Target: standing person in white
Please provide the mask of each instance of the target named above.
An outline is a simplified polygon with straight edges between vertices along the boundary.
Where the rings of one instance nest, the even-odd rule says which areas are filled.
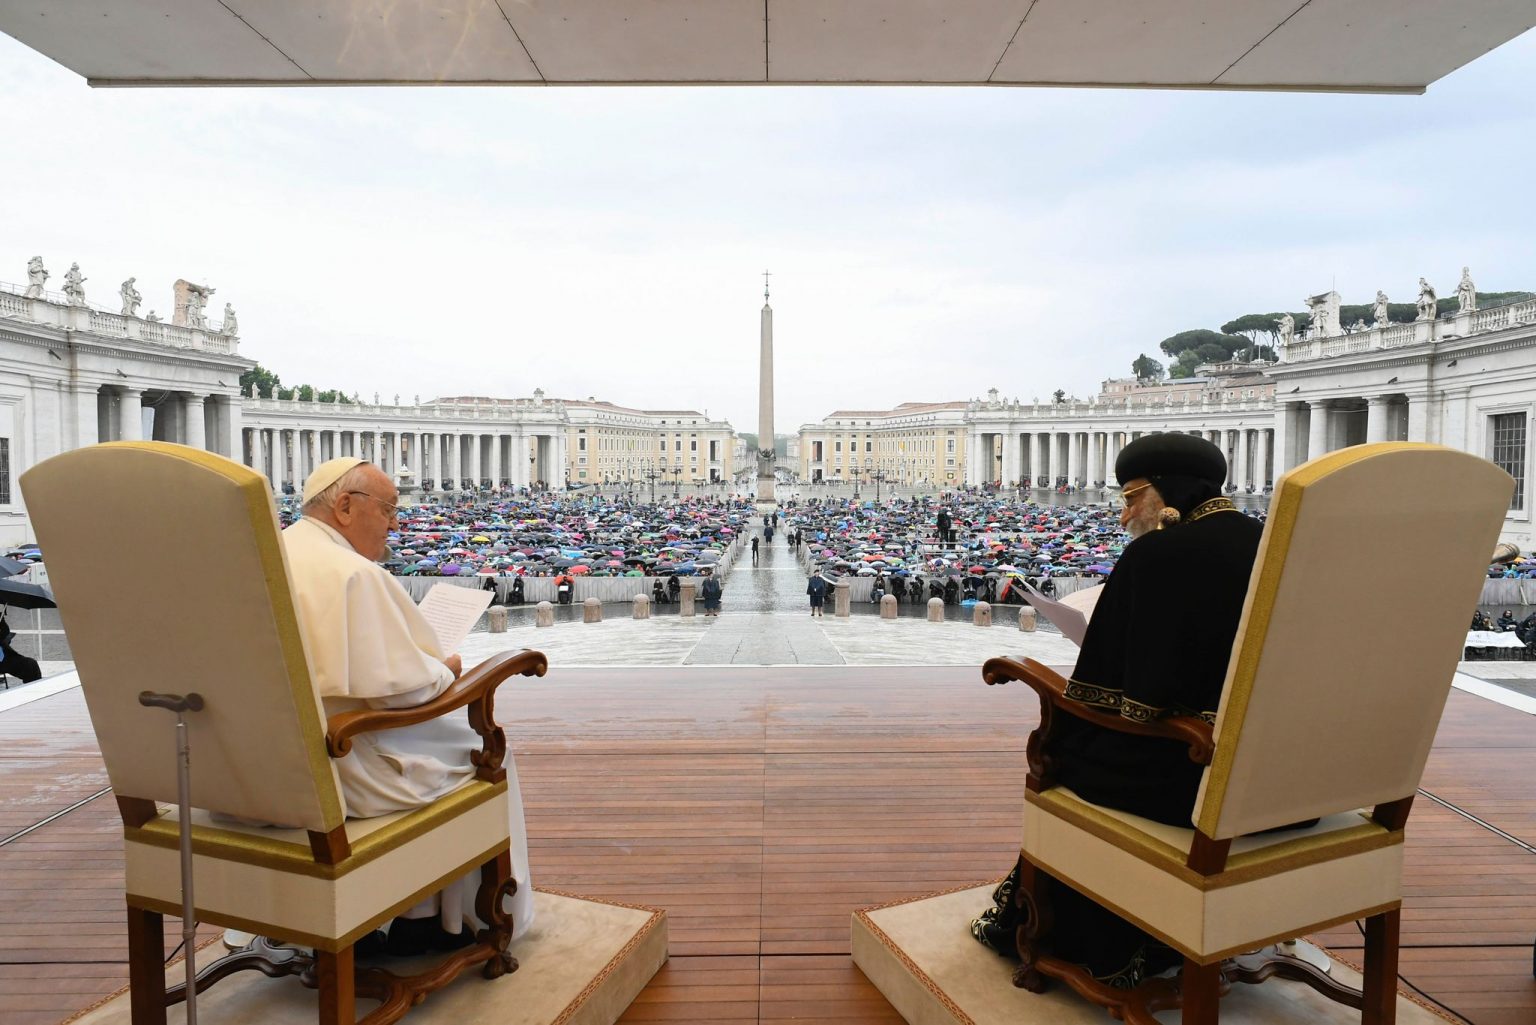
[[[425,703],[449,687],[462,672],[461,656],[440,651],[437,636],[398,581],[377,564],[388,554],[387,536],[397,525],[398,489],[380,469],[351,456],[319,465],[304,484],[302,517],[282,534],[300,627],[310,656],[313,678],[328,715],[365,708],[399,708]],[[411,726],[357,736],[351,753],[336,761],[348,816],[368,817],[421,807],[458,788],[475,776],[469,755],[482,745],[463,714]],[[467,944],[473,935],[461,926],[483,927],[472,911],[480,874],[475,870],[396,919],[390,928],[389,951],[402,954]],[[518,888],[510,901],[516,940],[534,919],[526,831],[515,763],[509,750],[506,757],[512,869]]]

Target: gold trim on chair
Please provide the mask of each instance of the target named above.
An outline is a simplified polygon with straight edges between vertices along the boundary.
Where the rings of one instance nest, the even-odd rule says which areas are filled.
[[[180,445],[149,441],[106,442],[98,447],[146,452],[186,461],[223,477],[237,486],[253,521],[268,520],[273,529],[253,531],[263,571],[265,586],[275,618],[275,632],[280,639],[290,693],[302,731],[309,742],[305,745],[311,773],[317,781],[336,779],[324,746],[325,730],[316,701],[307,658],[288,581],[285,557],[269,483],[264,475],[220,455]],[[337,787],[333,784],[316,788],[327,830],[340,826],[346,818]]]
[[[1386,442],[1358,445],[1327,454],[1291,470],[1280,478],[1270,508],[1249,598],[1237,631],[1242,646],[1234,651],[1229,677],[1224,686],[1213,758],[1205,773],[1194,824],[1212,839],[1225,839],[1216,835],[1236,753],[1274,609],[1306,487],[1353,464],[1387,451],[1452,451],[1442,446],[1419,443]]]
[[[472,781],[456,791],[419,810],[404,815],[390,823],[350,839],[351,855],[335,864],[317,863],[307,839],[297,842],[255,832],[194,824],[192,831],[193,851],[196,855],[334,881],[492,799],[504,799],[507,787],[506,781],[494,784]],[[124,827],[125,842],[174,850],[179,849],[179,823],[168,811],[141,827]],[[355,818],[352,823],[367,822]]]
[[[444,874],[392,905],[382,913],[378,912],[337,939],[287,928],[274,923],[229,914],[199,906],[195,910],[198,921],[268,936],[285,942],[331,952],[342,950],[354,944],[376,928],[492,859],[510,849],[510,841],[504,840]],[[125,896],[129,906],[179,918],[183,910],[181,904],[130,892]]]
[[[1395,900],[1316,921],[1283,932],[1256,938],[1211,953],[1201,954],[1142,917],[1132,913],[1116,902],[1110,901],[1095,893],[1072,877],[1068,871],[1031,856],[1028,860],[1062,883],[1069,886],[1198,963],[1209,964],[1275,943],[1314,933],[1343,923],[1372,917],[1401,907],[1401,900]]]
[[[1026,800],[1046,812],[1143,861],[1157,865],[1163,871],[1198,890],[1207,891],[1238,885],[1300,868],[1404,843],[1404,831],[1391,831],[1363,816],[1360,824],[1292,838],[1230,855],[1223,871],[1207,877],[1186,866],[1190,847],[1179,847],[1139,829],[1118,816],[1086,802],[1059,787],[1043,792],[1026,792]]]

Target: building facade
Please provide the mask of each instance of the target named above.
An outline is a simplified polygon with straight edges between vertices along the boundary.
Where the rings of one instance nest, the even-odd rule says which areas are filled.
[[[737,463],[735,430],[727,421],[715,420],[696,410],[647,410],[624,407],[590,398],[583,400],[565,400],[569,480],[580,483],[632,483],[654,479],[661,482],[698,484],[730,481]]]
[[[963,484],[969,434],[965,420],[967,402],[918,403],[908,402],[887,410],[837,410],[817,423],[803,425],[798,431],[798,468],[802,481],[874,482],[877,474],[881,480],[912,486],[951,487]]]
[[[1536,525],[1533,521],[1531,424],[1536,412],[1536,298],[1479,309],[1473,293],[1458,311],[1436,316],[1431,308],[1420,321],[1344,328],[1335,319],[1280,346],[1276,363],[1234,363],[1197,368],[1200,377],[1152,384],[1131,379],[1105,381],[1098,396],[1045,403],[1005,399],[994,388],[982,399],[951,403],[907,403],[888,410],[840,410],[800,429],[802,479],[884,480],[933,487],[997,483],[1003,486],[1113,488],[1115,457],[1128,442],[1145,434],[1178,431],[1205,437],[1223,449],[1229,466],[1228,488],[1261,495],[1285,471],[1330,451],[1367,442],[1403,440],[1446,445],[1489,459],[1511,474],[1517,485],[1502,537],[1529,552],[1536,544]]]
[[[547,485],[654,480],[679,484],[729,480],[734,464],[734,428],[695,410],[641,410],[593,400],[566,402],[535,392],[530,399],[454,396],[422,400],[323,402],[240,394],[239,377],[257,364],[240,353],[239,338],[202,318],[197,286],[177,285],[176,324],[149,315],[109,310],[75,296],[0,282],[0,543],[16,546],[34,537],[16,480],[29,466],[62,452],[103,441],[152,439],[180,443],[225,455],[264,473],[277,493],[294,493],[317,464],[340,455],[355,455],[376,463],[393,476],[431,492],[474,487]],[[190,290],[195,296],[189,313],[182,296]]]
[[[1441,444],[1490,459],[1515,477],[1516,490],[1501,538],[1529,551],[1536,541],[1532,520],[1530,429],[1536,405],[1536,298],[1479,309],[1474,296],[1468,309],[1404,324],[1391,324],[1297,340],[1279,348],[1280,361],[1265,370],[1275,384],[1274,417],[1277,457],[1282,471],[1328,451],[1366,442],[1404,440]]]
[[[243,405],[239,397],[239,375],[255,365],[239,354],[238,339],[215,326],[189,326],[116,313],[61,293],[0,283],[0,541],[12,546],[33,538],[17,479],[30,466],[65,451],[103,441],[156,439],[191,445],[238,459],[242,457]],[[111,495],[103,496],[104,509],[110,509]]]

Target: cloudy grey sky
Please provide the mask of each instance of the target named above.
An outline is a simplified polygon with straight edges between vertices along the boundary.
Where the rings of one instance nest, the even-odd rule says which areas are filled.
[[[180,276],[217,287],[211,310],[233,301],[242,322],[242,351],[291,382],[383,394],[591,395],[628,405],[701,408],[754,431],[761,271],[772,269],[780,432],[834,410],[973,397],[994,386],[1011,396],[1088,395],[1167,335],[1252,311],[1300,307],[1300,298],[1335,285],[1349,304],[1385,289],[1393,301],[1410,301],[1423,274],[1448,295],[1466,263],[1482,290],[1536,289],[1536,104],[1536,35],[1527,34],[1412,97],[943,88],[90,90],[79,77],[0,34],[3,157],[0,161],[0,280],[23,282],[27,257],[42,254],[58,287],[70,261],[81,263],[90,300],[114,303],[119,282],[134,274],[149,306],[169,317],[171,283]]]

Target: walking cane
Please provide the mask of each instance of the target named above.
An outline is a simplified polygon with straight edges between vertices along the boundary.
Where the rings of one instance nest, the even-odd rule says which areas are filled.
[[[180,868],[182,892],[182,911],[187,1025],[196,1025],[195,938],[197,927],[194,910],[191,829],[190,760],[189,744],[184,712],[201,711],[204,706],[203,698],[195,692],[184,696],[143,691],[137,699],[142,706],[166,708],[176,714],[177,765],[178,775],[178,805],[180,832]]]

